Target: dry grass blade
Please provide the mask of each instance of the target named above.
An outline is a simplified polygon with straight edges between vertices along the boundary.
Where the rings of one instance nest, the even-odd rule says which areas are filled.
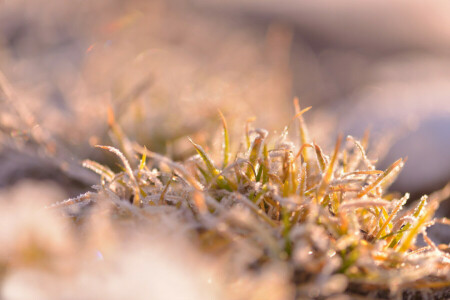
[[[303,144],[300,148],[296,155],[295,154],[294,161],[295,161],[301,156],[303,156],[303,152],[304,152],[305,148],[309,147],[310,148],[314,148],[314,146],[310,144]],[[305,158],[303,157],[303,160],[306,162]]]
[[[90,160],[85,160],[82,162],[82,166],[100,175],[105,177],[108,181],[111,181],[114,177],[115,176],[113,171],[108,167],[94,161]]]
[[[46,207],[48,209],[58,208],[65,207],[84,202],[88,202],[93,200],[95,196],[95,194],[91,192],[87,192],[83,194],[76,197],[72,198],[59,202],[52,204]]]
[[[365,149],[363,145],[353,137],[352,136],[348,136],[347,139],[348,140],[352,141],[360,152],[362,158],[369,170],[374,170],[375,168],[372,163],[367,157]],[[367,138],[368,140],[368,135]],[[369,142],[364,142],[367,143]]]
[[[348,176],[361,175],[376,175],[383,174],[384,172],[380,170],[370,170],[368,171],[355,171],[343,174],[342,177],[344,178]]]
[[[162,192],[159,199],[159,203],[160,205],[164,204],[164,202],[165,196],[168,190],[171,183],[172,183],[174,174],[172,174],[172,175],[169,179]]]
[[[137,152],[142,154],[146,152],[147,156],[155,159],[165,164],[174,170],[179,176],[183,178],[196,189],[199,190],[203,190],[203,187],[201,183],[196,180],[193,176],[191,176],[184,166],[180,164],[175,162],[164,156],[151,151],[135,143],[134,150]]]
[[[359,200],[347,201],[341,204],[339,207],[342,210],[360,207],[371,207],[369,206],[379,207],[390,206],[391,204],[390,202],[385,200],[379,199],[369,199],[367,200]]]
[[[131,180],[132,180],[135,182],[136,182],[136,178],[135,177],[132,169],[128,161],[121,151],[120,151],[116,148],[109,146],[97,145],[94,147],[101,149],[106,150],[114,154],[119,157],[123,164],[124,168]]]
[[[324,172],[326,167],[326,161],[324,157],[323,151],[322,150],[317,144],[313,143],[315,150],[316,154],[320,169],[320,172]]]
[[[126,172],[127,173],[135,188],[135,192],[134,196],[133,203],[136,206],[140,206],[140,188],[138,183],[135,177],[132,169],[128,161],[124,155],[117,149],[113,147],[109,146],[96,145],[95,147],[98,148],[103,149],[115,154],[115,155],[119,157],[123,164]]]
[[[306,190],[306,183],[307,179],[306,170],[306,163],[304,163],[301,168],[300,176],[299,189],[299,193],[300,197],[304,197]]]
[[[330,182],[331,182],[335,164],[337,159],[338,154],[341,143],[342,137],[340,134],[337,139],[334,151],[325,173],[323,175],[322,180],[318,188],[317,193],[317,201],[320,205],[322,203],[326,194],[326,191],[328,187]]]
[[[382,174],[371,184],[364,189],[359,193],[358,193],[357,197],[360,198],[364,196],[368,193],[383,181],[383,179],[387,177],[392,171],[398,167],[401,168],[403,165],[403,159],[399,159],[395,162]]]
[[[435,219],[435,223],[438,223],[446,225],[450,225],[450,219],[445,217],[441,217],[443,218],[439,218]]]
[[[300,107],[298,107],[298,111],[299,109],[298,113],[297,111],[296,114],[293,119],[299,118],[302,115],[308,111],[313,107],[311,106],[308,107],[301,110],[300,109]]]
[[[245,197],[243,195],[234,193],[233,196],[242,203],[244,204],[248,207],[255,213],[271,226],[271,227],[276,228],[277,226],[277,224],[264,212],[259,209],[255,204]]]
[[[122,151],[127,159],[130,165],[135,166],[134,154],[132,148],[131,144],[127,137],[125,135],[118,123],[116,121],[113,109],[109,106],[107,111],[108,115],[108,125],[115,139],[119,145],[119,147]]]
[[[441,189],[433,193],[429,196],[430,201],[436,201],[439,203],[450,198],[450,182],[449,182]]]

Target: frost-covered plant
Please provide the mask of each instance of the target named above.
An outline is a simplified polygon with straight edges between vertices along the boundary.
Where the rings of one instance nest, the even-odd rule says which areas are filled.
[[[264,129],[252,129],[246,123],[245,138],[236,154],[232,152],[226,119],[220,114],[223,126],[222,158],[220,163],[214,162],[202,146],[190,140],[197,154],[184,162],[177,162],[128,141],[112,118],[109,123],[121,149],[107,146],[98,147],[116,154],[122,163],[121,171],[115,172],[108,167],[92,161],[85,161],[83,165],[101,175],[101,182],[96,191],[54,205],[55,207],[79,205],[88,207],[105,198],[113,203],[116,218],[130,220],[158,220],[172,218],[181,224],[194,245],[206,253],[228,258],[227,283],[234,288],[249,274],[263,274],[275,265],[282,265],[289,279],[287,287],[298,298],[313,297],[326,297],[343,293],[385,296],[397,296],[408,291],[422,291],[426,289],[447,293],[450,282],[450,257],[448,245],[435,245],[427,236],[426,229],[436,223],[450,224],[447,218],[438,219],[433,217],[440,202],[450,195],[450,186],[428,197],[424,196],[409,208],[404,207],[409,197],[386,192],[404,165],[404,159],[397,160],[385,170],[377,170],[372,160],[367,157],[368,135],[359,141],[350,136],[344,142],[340,135],[330,156],[319,146],[310,140],[302,114],[310,108],[302,110],[295,100],[296,115],[293,120],[297,122],[299,135],[298,147],[288,139],[288,126],[279,137],[272,138]],[[415,242],[421,233],[427,245],[420,248]],[[141,154],[140,163],[136,158],[137,154]]]

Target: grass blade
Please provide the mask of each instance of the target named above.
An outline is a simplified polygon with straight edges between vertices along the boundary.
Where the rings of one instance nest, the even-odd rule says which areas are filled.
[[[222,122],[223,130],[223,146],[222,144],[223,150],[223,163],[222,168],[224,168],[228,165],[230,156],[230,145],[228,128],[226,120],[224,116],[220,110],[219,109],[219,114]]]
[[[338,137],[332,157],[328,166],[325,173],[322,178],[321,182],[318,188],[317,193],[316,199],[319,204],[324,200],[326,193],[326,191],[331,181],[334,169],[335,161],[336,163],[338,153],[341,143],[342,139],[342,135],[339,135]]]
[[[409,194],[407,193],[399,202],[381,227],[375,237],[377,239],[379,239],[385,229],[391,221],[396,215],[400,209],[404,206],[406,202],[409,198]]]
[[[214,165],[212,161],[207,154],[203,148],[199,145],[194,142],[193,141],[192,139],[188,137],[188,139],[192,144],[197,152],[198,153],[205,164],[207,170],[211,176],[212,177],[213,177],[219,174],[219,172]]]
[[[254,172],[251,167],[252,165],[254,169],[254,167],[255,167],[261,154],[262,150],[264,146],[264,141],[268,134],[267,131],[263,130],[257,130],[257,132],[258,136],[254,139],[250,147],[248,155],[248,159],[251,166],[249,166],[248,167],[246,172],[246,176],[249,178],[254,178]]]
[[[111,181],[114,177],[115,175],[113,171],[108,167],[94,161],[90,160],[85,160],[82,162],[82,166],[100,175],[105,177],[108,181]]]
[[[216,183],[220,188],[225,189],[229,191],[232,191],[232,189],[227,181],[218,169],[215,167],[213,162],[209,157],[203,148],[199,145],[192,141],[192,139],[188,138],[190,142],[191,142],[205,164],[207,169],[205,172],[209,177],[214,178],[216,179]],[[203,175],[206,177],[204,173]]]
[[[96,145],[95,147],[98,148],[106,150],[114,154],[120,158],[124,166],[125,170],[133,184],[135,188],[135,193],[133,201],[134,206],[140,206],[141,203],[140,198],[140,188],[138,183],[135,177],[129,162],[121,151],[113,147],[109,146]]]
[[[400,159],[395,162],[382,174],[371,184],[364,189],[359,193],[358,192],[357,198],[361,198],[362,197],[368,193],[382,182],[384,178],[386,178],[391,172],[397,168],[397,167],[402,168],[403,164],[404,164],[403,159]]]
[[[418,220],[415,224],[407,234],[405,238],[402,240],[398,249],[399,252],[404,252],[408,250],[410,248],[411,244],[416,237],[419,232],[420,234],[420,231],[422,227],[427,221],[431,219],[437,207],[437,203],[436,202],[432,202],[424,213],[420,216]]]
[[[304,145],[309,143],[309,137],[308,130],[307,128],[303,117],[302,114],[308,110],[301,110],[298,98],[294,98],[295,117],[299,120],[299,128],[301,148]],[[304,148],[301,150],[303,150],[302,155],[307,165],[307,174],[311,174],[312,168],[312,163],[310,159],[310,156],[308,152],[308,149]]]
[[[320,170],[322,173],[324,172],[326,167],[326,163],[322,150],[317,144],[313,143],[315,151],[319,166]]]

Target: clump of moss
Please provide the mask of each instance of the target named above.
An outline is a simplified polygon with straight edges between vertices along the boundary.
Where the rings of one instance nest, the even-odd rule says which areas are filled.
[[[197,154],[184,162],[177,162],[127,141],[117,124],[111,119],[110,126],[118,141],[118,147],[98,146],[117,155],[122,162],[121,171],[115,173],[108,167],[92,161],[85,161],[83,165],[101,175],[101,182],[96,191],[56,204],[57,207],[89,203],[95,205],[101,193],[114,204],[117,219],[154,219],[171,217],[183,224],[194,245],[209,255],[229,255],[230,286],[237,283],[241,274],[259,274],[274,264],[284,264],[289,275],[289,284],[297,298],[322,298],[343,294],[357,294],[387,298],[431,291],[445,297],[450,284],[450,257],[448,245],[435,245],[426,235],[427,228],[438,222],[450,224],[447,218],[438,219],[433,217],[439,203],[450,195],[450,185],[430,197],[424,196],[408,208],[404,208],[409,196],[386,192],[404,165],[404,159],[397,160],[385,170],[377,170],[373,161],[367,157],[368,135],[359,141],[349,135],[345,142],[340,135],[330,156],[310,139],[302,114],[310,108],[301,110],[296,100],[294,120],[299,132],[298,146],[288,139],[289,126],[278,137],[271,137],[264,129],[253,129],[247,123],[244,138],[237,153],[233,153],[226,120],[221,113],[223,129],[222,157],[220,162],[214,162],[202,146],[190,140]],[[420,247],[415,241],[420,233],[427,245]],[[136,157],[140,153],[140,162]]]

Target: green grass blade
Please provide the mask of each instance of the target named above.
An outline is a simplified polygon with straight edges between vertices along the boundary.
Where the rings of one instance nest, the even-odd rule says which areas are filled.
[[[302,146],[309,143],[309,137],[308,130],[307,128],[303,117],[302,114],[307,111],[306,109],[302,110],[301,109],[300,107],[298,98],[294,98],[295,117],[299,120],[299,126],[300,140],[301,146]],[[308,149],[304,148],[302,150],[302,155],[307,165],[307,174],[311,174],[312,168],[312,162],[310,158],[310,156],[308,152]]]
[[[142,155],[140,162],[139,169],[139,171],[141,171],[145,168],[146,164],[146,159],[147,157],[146,150]]]
[[[398,249],[399,252],[404,252],[408,250],[410,248],[411,244],[418,234],[419,234],[422,227],[427,221],[431,219],[437,207],[437,203],[433,202],[419,218],[417,222],[412,226],[410,231],[407,234],[403,240],[402,240]]]
[[[228,165],[230,157],[230,145],[228,128],[226,120],[224,116],[220,110],[219,109],[219,114],[222,122],[223,130],[223,142],[222,146],[223,154],[223,163],[222,168],[224,168]]]
[[[250,134],[250,123],[254,122],[255,118],[249,118],[245,123],[245,133],[246,147],[246,151],[248,151],[249,150],[251,145]]]
[[[268,149],[266,144],[264,144],[263,151],[263,163],[261,166],[263,172],[262,177],[262,183],[265,184],[269,181],[269,177],[268,175],[270,168],[270,163]]]
[[[248,159],[251,166],[247,167],[246,176],[251,179],[255,177],[254,172],[251,167],[252,166],[255,167],[264,146],[264,141],[267,135],[267,132],[262,130],[257,131],[258,135],[258,136],[254,139],[250,147],[249,153],[248,155]]]
[[[391,213],[387,218],[384,223],[379,230],[375,237],[378,240],[383,233],[385,229],[396,215],[400,209],[404,206],[406,202],[409,198],[409,194],[407,193],[399,202],[392,212]]]
[[[211,181],[212,177],[209,175],[207,171],[197,164],[196,164],[199,171],[202,175],[207,183],[209,183]]]
[[[200,167],[199,169],[205,177],[205,178],[208,182],[208,178],[215,178],[217,184],[220,188],[225,189],[229,191],[233,190],[228,181],[214,165],[212,161],[204,150],[201,146],[193,142],[192,139],[188,138],[190,142],[191,142],[205,164],[207,169],[202,172],[202,170]]]
[[[398,234],[389,238],[387,241],[388,245],[389,244],[388,248],[393,248],[396,246],[403,236],[403,232],[408,230],[412,227],[411,223],[407,223],[403,226],[402,230],[399,230]],[[414,210],[413,215],[416,219],[420,215],[427,202],[428,197],[427,196],[423,196],[420,201],[419,203]]]
[[[210,176],[213,177],[217,176],[219,173],[219,172],[214,165],[212,161],[207,154],[203,148],[199,145],[194,142],[193,141],[192,139],[188,137],[188,139],[192,144],[197,152],[198,153],[205,164]]]

